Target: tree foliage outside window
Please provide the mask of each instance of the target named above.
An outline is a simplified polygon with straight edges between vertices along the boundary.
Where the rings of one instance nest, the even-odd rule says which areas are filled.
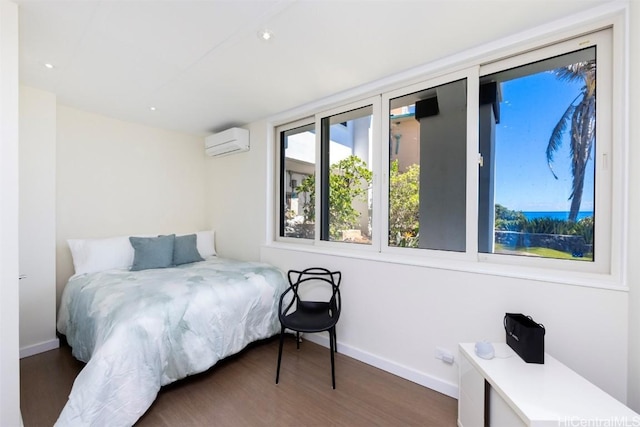
[[[495,207],[495,230],[512,231],[521,231],[524,229],[527,219],[523,212],[511,210],[496,202]]]
[[[342,231],[352,229],[359,228],[359,223],[361,212],[353,207],[353,202],[358,200],[366,202],[368,191],[372,183],[372,173],[364,161],[355,155],[352,155],[330,166],[329,181],[329,233],[331,240],[342,240]],[[309,194],[308,201],[303,205],[304,223],[315,223],[315,174],[306,177],[295,190],[300,193],[304,192]]]
[[[400,172],[397,159],[391,162],[390,167],[389,200],[389,245],[393,246],[418,248],[419,239],[419,188],[420,164],[414,164],[409,166],[405,172]]]
[[[499,204],[495,204],[495,229],[499,231],[511,231],[527,233],[546,234],[577,236],[582,236],[587,244],[593,244],[593,228],[594,220],[592,216],[586,217],[577,221],[557,219],[546,217],[528,219],[522,211],[511,210]]]

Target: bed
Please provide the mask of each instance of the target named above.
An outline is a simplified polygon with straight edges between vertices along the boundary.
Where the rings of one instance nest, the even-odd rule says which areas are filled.
[[[238,352],[251,342],[275,335],[279,330],[277,311],[278,298],[286,287],[286,280],[281,271],[267,264],[224,259],[214,256],[204,256],[203,260],[162,268],[147,268],[131,272],[132,267],[103,269],[96,271],[77,273],[69,280],[63,292],[58,315],[58,331],[65,336],[74,356],[86,364],[75,380],[68,401],[56,422],[56,426],[101,425],[132,426],[153,403],[161,386],[208,369],[221,359]]]

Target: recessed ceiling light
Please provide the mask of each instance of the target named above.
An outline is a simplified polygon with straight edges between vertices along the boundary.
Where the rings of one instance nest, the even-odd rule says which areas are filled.
[[[270,41],[274,36],[273,32],[271,30],[267,29],[263,29],[259,31],[258,32],[258,36],[261,40],[266,41]]]
[[[148,108],[152,111],[156,111],[156,107],[152,106]]]
[[[54,67],[54,65],[50,63],[46,63],[45,62],[44,67],[48,69],[53,69]]]

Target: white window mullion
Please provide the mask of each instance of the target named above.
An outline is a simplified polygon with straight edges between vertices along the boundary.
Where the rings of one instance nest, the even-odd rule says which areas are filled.
[[[382,183],[383,181],[381,173],[383,170],[381,164],[384,157],[382,147],[385,147],[383,136],[388,134],[383,133],[381,124],[384,122],[383,117],[383,110],[381,102],[381,96],[376,96],[373,100],[373,114],[371,130],[372,134],[371,161],[371,168],[373,173],[372,188],[372,193],[373,201],[371,222],[372,232],[372,249],[377,252],[381,252],[381,245],[385,238],[384,230],[386,222],[383,215],[383,206],[384,202],[383,197]]]
[[[479,185],[478,181],[479,173],[479,73],[480,67],[476,66],[467,70],[467,154],[466,199],[467,220],[466,221],[466,250],[467,258],[471,260],[477,259],[478,245],[478,219]]]
[[[390,115],[389,92],[381,95],[381,121],[380,126],[381,134],[380,157],[380,166],[378,184],[380,195],[379,223],[380,227],[380,252],[389,252],[389,199],[390,177],[389,173],[390,161],[389,143],[390,133],[390,124],[389,119]]]

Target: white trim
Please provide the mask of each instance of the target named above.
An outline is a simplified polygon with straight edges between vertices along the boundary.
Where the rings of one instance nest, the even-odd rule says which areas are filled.
[[[425,374],[414,369],[401,365],[390,360],[379,357],[373,354],[342,343],[338,342],[338,353],[343,354],[357,360],[415,383],[446,395],[453,398],[458,399],[459,393],[458,385],[430,375]],[[303,334],[304,339],[327,348],[329,347],[328,336],[317,334]],[[339,384],[339,377],[337,381]]]
[[[614,208],[611,213],[611,234],[617,238],[612,240],[610,249],[611,253],[612,272],[616,272],[621,282],[627,284],[627,258],[629,220],[628,216],[629,192],[629,148],[630,142],[629,135],[631,122],[629,112],[629,81],[630,77],[629,58],[629,18],[628,9],[625,9],[625,15],[619,14],[612,18],[613,25],[612,58],[614,76],[612,80],[612,94],[613,100],[611,114],[611,133],[612,143],[610,148],[613,152],[610,163],[619,165],[623,172],[612,174],[610,184],[613,189],[611,197],[611,203]],[[618,141],[617,145],[612,141]]]
[[[285,250],[299,252],[315,253],[321,255],[336,256],[344,258],[360,259],[393,264],[406,265],[445,270],[521,279],[547,283],[554,285],[568,285],[586,287],[624,292],[628,292],[629,288],[626,283],[621,282],[619,277],[613,277],[607,274],[597,274],[547,268],[539,268],[495,263],[468,261],[442,257],[428,257],[413,255],[409,253],[378,253],[370,251],[344,250],[337,247],[330,248],[307,245],[272,242],[263,247],[267,249]]]
[[[21,348],[19,355],[20,359],[28,357],[48,351],[56,349],[60,347],[59,339],[56,338],[51,340],[46,341],[36,344]]]

